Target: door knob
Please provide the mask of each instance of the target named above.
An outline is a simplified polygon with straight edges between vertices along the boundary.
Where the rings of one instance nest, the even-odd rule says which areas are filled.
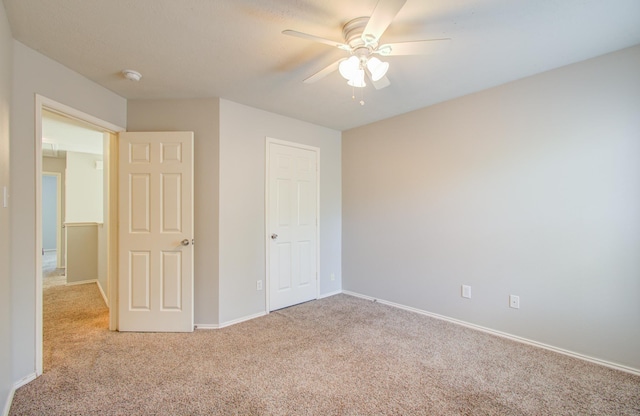
[[[186,246],[187,246],[191,243],[190,242],[188,239],[183,239],[181,242],[181,245]]]
[[[272,240],[276,240],[278,237],[279,236],[275,233],[273,233],[272,235],[271,233],[271,238]]]

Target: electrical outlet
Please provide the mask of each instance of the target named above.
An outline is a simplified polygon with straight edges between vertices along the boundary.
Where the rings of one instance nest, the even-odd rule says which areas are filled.
[[[519,309],[520,304],[519,300],[519,296],[515,295],[510,295],[509,298],[509,306],[512,308]]]
[[[335,275],[336,274],[332,273],[330,275],[330,280],[333,281],[335,280]]]
[[[263,287],[262,280],[258,280],[257,283],[256,288],[258,291],[262,290]]]
[[[466,285],[462,285],[462,297],[467,298],[471,298],[471,286]]]

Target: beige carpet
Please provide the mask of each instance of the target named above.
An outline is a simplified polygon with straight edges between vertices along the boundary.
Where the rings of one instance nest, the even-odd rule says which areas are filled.
[[[95,285],[49,287],[45,292],[45,374],[16,392],[10,415],[474,415],[640,415],[640,378],[613,370],[434,319],[344,295],[340,295],[274,312],[267,316],[219,330],[203,330],[188,334],[158,334],[114,333],[107,330],[107,311]]]
[[[42,258],[42,265],[43,287],[45,289],[54,286],[65,285],[66,281],[65,268],[57,268],[57,252],[54,250],[44,252]]]

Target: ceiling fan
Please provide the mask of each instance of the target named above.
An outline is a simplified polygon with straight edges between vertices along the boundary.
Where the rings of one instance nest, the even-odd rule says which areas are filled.
[[[389,64],[380,60],[375,54],[383,57],[391,56],[429,54],[435,52],[450,42],[450,38],[411,41],[386,44],[380,44],[380,39],[384,32],[404,5],[407,0],[379,0],[373,12],[370,17],[360,17],[347,22],[343,28],[344,43],[334,41],[309,34],[292,30],[284,30],[282,34],[301,38],[325,44],[341,49],[349,53],[349,57],[343,58],[322,69],[304,80],[305,83],[313,83],[338,70],[350,86],[361,88],[366,86],[365,75],[377,90],[390,85],[390,81],[386,76]]]

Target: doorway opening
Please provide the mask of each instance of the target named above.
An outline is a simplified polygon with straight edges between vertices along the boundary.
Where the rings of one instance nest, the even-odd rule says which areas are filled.
[[[117,258],[117,133],[125,129],[44,97],[37,95],[35,112],[36,208],[36,251],[35,255],[36,275],[36,325],[35,329],[36,375],[41,375],[43,371],[43,265],[46,242],[43,228],[45,219],[43,215],[50,214],[51,206],[44,208],[43,186],[43,173],[52,171],[60,176],[60,184],[56,190],[56,267],[65,270],[65,285],[70,282],[72,269],[79,272],[76,276],[76,283],[97,283],[110,310],[109,329],[116,329],[117,293],[116,284]],[[89,249],[89,254],[80,252],[76,258],[84,270],[72,261],[68,251],[79,249]],[[59,168],[45,167],[44,157],[65,160],[56,162]],[[72,171],[77,182],[86,182],[79,192],[77,183],[72,186],[69,180]],[[71,205],[71,188],[80,202]],[[91,134],[95,134],[95,140],[87,139]],[[63,133],[55,133],[55,129],[61,129]],[[89,258],[89,264],[81,264]]]
[[[42,110],[42,165],[43,169],[42,196],[42,242],[44,287],[60,284],[80,284],[96,282],[106,302],[107,301],[106,236],[104,216],[109,213],[104,204],[105,196],[108,190],[104,176],[104,143],[109,140],[104,130],[55,112],[46,109]],[[48,171],[57,176],[55,184]],[[55,257],[56,268],[51,267]]]
[[[42,264],[43,286],[44,288],[66,284],[66,276],[64,262],[64,258],[65,252],[63,244],[63,215],[62,211],[63,189],[63,171],[58,171],[50,164],[42,174]],[[61,164],[57,158],[52,160],[53,164]],[[43,161],[43,167],[48,164]],[[43,148],[43,157],[45,153]]]

